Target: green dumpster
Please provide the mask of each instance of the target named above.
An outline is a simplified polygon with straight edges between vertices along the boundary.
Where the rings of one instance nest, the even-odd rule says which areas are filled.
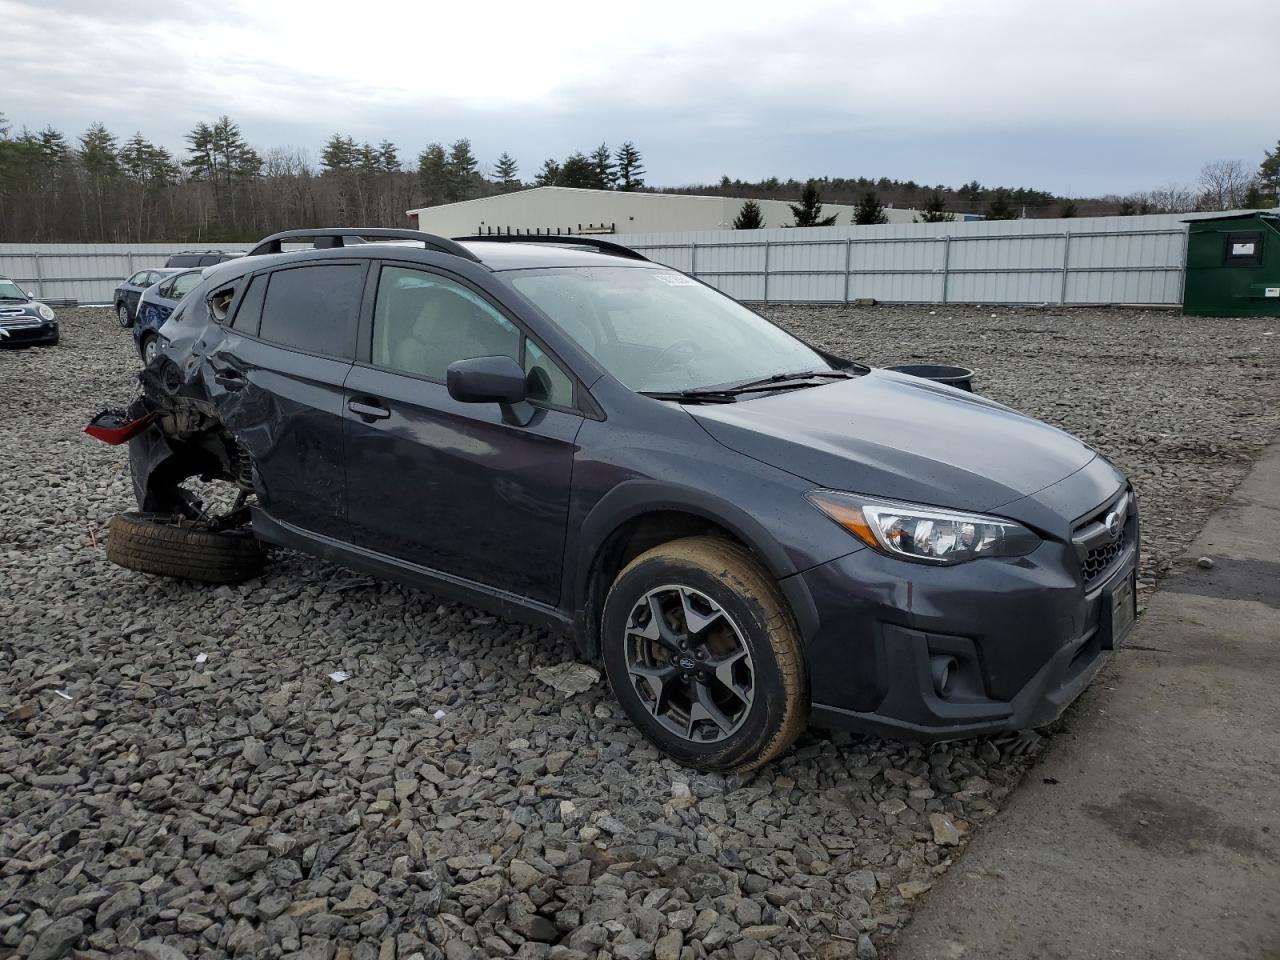
[[[1186,220],[1189,226],[1183,306],[1183,314],[1197,316],[1280,316],[1280,216],[1272,210]]]

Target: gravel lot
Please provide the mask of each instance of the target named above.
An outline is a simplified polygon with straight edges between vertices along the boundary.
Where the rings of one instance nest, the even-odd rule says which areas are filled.
[[[64,343],[54,350],[0,351],[0,399],[8,427],[0,443],[9,467],[0,478],[0,719],[0,955],[175,958],[239,955],[378,958],[515,956],[526,958],[874,957],[981,822],[992,816],[1026,769],[1025,740],[972,741],[929,748],[839,735],[807,735],[792,754],[748,780],[694,775],[660,758],[631,729],[602,683],[564,698],[530,673],[571,658],[568,643],[414,591],[373,581],[305,557],[281,552],[262,579],[218,590],[135,575],[109,564],[93,534],[131,501],[124,455],[79,434],[90,414],[133,393],[131,341],[105,310],[63,310]],[[1280,322],[1187,320],[1161,312],[789,307],[769,312],[814,342],[878,363],[925,357],[975,366],[982,392],[1070,429],[1102,448],[1136,479],[1146,522],[1145,583],[1165,570],[1278,429]]]

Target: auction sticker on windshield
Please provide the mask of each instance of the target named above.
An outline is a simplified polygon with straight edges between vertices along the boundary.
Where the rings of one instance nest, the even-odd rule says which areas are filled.
[[[697,286],[698,282],[691,278],[681,274],[671,273],[654,273],[656,279],[670,286]]]

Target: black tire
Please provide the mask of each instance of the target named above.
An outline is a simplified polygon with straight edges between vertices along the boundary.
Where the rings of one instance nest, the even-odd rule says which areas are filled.
[[[117,319],[121,327],[126,329],[132,327],[134,320],[127,305],[123,302],[116,305],[116,309]]]
[[[655,547],[636,558],[618,574],[606,598],[601,631],[602,654],[611,686],[630,719],[651,742],[681,764],[703,770],[748,771],[769,762],[786,750],[805,727],[808,711],[807,678],[798,630],[776,583],[744,547],[716,537],[690,537]],[[633,678],[636,612],[655,594],[660,596],[671,588],[712,601],[719,609],[711,618],[724,618],[733,640],[747,650],[751,692],[749,703],[741,704],[731,732],[726,733],[718,722],[710,728],[715,742],[697,742],[691,718],[688,736],[671,731],[672,711],[666,711],[666,726],[651,708],[664,699],[649,686],[647,698]],[[694,681],[672,681],[672,700],[684,696],[693,701]],[[678,653],[677,660],[645,668],[669,671],[687,666],[692,658]],[[681,720],[678,707],[673,715],[677,726]]]
[[[235,583],[260,575],[266,555],[256,539],[248,530],[210,531],[206,525],[171,515],[127,512],[114,516],[109,527],[107,546],[107,559],[125,568],[151,574],[212,583]]]

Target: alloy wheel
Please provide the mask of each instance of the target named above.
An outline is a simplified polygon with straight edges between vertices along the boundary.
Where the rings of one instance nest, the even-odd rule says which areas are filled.
[[[144,365],[149,365],[158,353],[158,343],[156,337],[150,337],[143,346],[143,355]]]
[[[126,328],[130,326],[130,319],[128,309],[126,305],[122,304],[118,307],[118,319],[121,326]]]
[[[753,701],[756,675],[749,650],[734,619],[708,595],[685,585],[666,585],[652,589],[637,601],[627,619],[625,644],[626,664],[632,686],[650,714],[669,731],[689,741],[701,744],[718,742],[734,734],[746,720]]]

